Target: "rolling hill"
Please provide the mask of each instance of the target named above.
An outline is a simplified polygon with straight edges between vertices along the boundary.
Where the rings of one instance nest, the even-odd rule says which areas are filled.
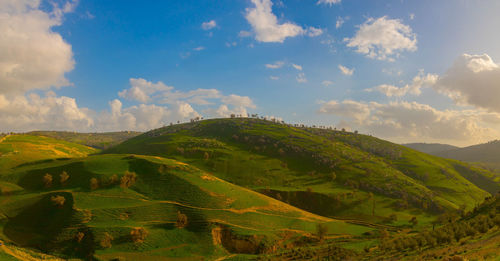
[[[75,132],[55,131],[34,131],[27,133],[28,135],[41,136],[49,137],[70,142],[80,144],[91,147],[99,149],[104,149],[109,148],[118,144],[128,139],[136,136],[142,133],[139,132],[129,131],[114,132],[94,133],[79,133]]]
[[[408,143],[406,144],[402,144],[402,145],[413,149],[422,152],[433,155],[437,155],[438,153],[457,149],[461,149],[460,148],[452,145],[435,143]]]
[[[315,128],[300,128],[258,119],[237,118],[233,119],[216,119],[170,126],[151,131],[128,140],[102,153],[131,153],[167,157],[191,164],[229,182],[260,192],[305,210],[324,216],[336,218],[371,220],[381,223],[404,225],[413,216],[417,216],[423,224],[428,224],[436,214],[446,210],[471,209],[486,197],[499,190],[498,174],[457,161],[432,156],[395,144],[366,135]]]
[[[326,226],[331,233],[327,237],[352,240],[373,228],[357,225],[312,214],[250,190],[229,183],[182,162],[153,156],[127,155],[95,155],[83,158],[56,160],[21,166],[2,176],[3,182],[17,185],[20,189],[2,197],[0,201],[2,238],[6,242],[20,247],[33,248],[65,258],[88,258],[93,256],[107,260],[120,257],[129,260],[169,260],[168,258],[180,258],[199,259],[203,257],[214,258],[236,253],[251,254],[264,253],[273,249],[300,243],[303,237],[311,237],[319,224]],[[139,240],[132,233],[141,229],[147,235]],[[178,218],[184,214],[188,222],[179,224]],[[62,179],[62,172],[67,173],[68,178]],[[47,183],[47,175],[53,177]]]

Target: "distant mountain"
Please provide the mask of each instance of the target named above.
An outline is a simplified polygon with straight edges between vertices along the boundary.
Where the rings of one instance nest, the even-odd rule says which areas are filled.
[[[436,156],[463,161],[479,163],[480,166],[491,169],[496,171],[500,171],[500,140],[495,140],[487,143],[469,146],[464,148],[456,147],[451,145],[443,144],[412,143],[407,144],[403,144],[404,146],[426,153]]]
[[[461,148],[452,145],[435,143],[410,143],[401,145],[411,148],[415,150],[433,155],[435,155],[438,153],[442,152],[456,149],[460,149]]]

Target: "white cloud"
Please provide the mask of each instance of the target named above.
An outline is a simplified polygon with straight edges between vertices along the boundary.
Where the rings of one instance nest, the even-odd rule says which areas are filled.
[[[310,37],[315,37],[320,35],[323,34],[323,30],[319,28],[311,27],[310,26],[307,30],[307,35]]]
[[[195,51],[201,51],[205,49],[205,47],[203,46],[199,46],[195,48],[192,49]]]
[[[302,66],[295,64],[292,63],[292,67],[296,69],[297,70],[302,71],[303,67],[302,69]]]
[[[251,0],[254,6],[246,9],[246,13],[245,17],[251,26],[255,34],[255,39],[260,42],[277,42],[282,43],[287,37],[295,37],[301,35],[306,34],[312,37],[322,34],[322,30],[317,28],[311,27],[305,29],[302,27],[291,22],[285,22],[280,24],[275,14],[272,13],[272,4],[271,0]],[[240,36],[247,36],[250,34],[240,32]]]
[[[216,21],[215,20],[211,20],[207,22],[203,22],[201,26],[202,29],[205,30],[210,30],[216,27],[217,25]]]
[[[337,4],[341,3],[341,0],[320,0],[316,3],[319,4],[326,4],[330,5]]]
[[[94,122],[91,111],[85,108],[79,108],[76,103],[75,99],[67,97],[57,97],[53,94],[49,92],[43,98],[33,93],[27,96],[21,95],[12,96],[8,99],[3,95],[0,94],[0,131],[4,132],[13,131],[38,130],[83,130],[88,129],[92,126]]]
[[[500,112],[500,103],[497,101],[500,96],[500,67],[487,54],[479,55],[474,55],[464,54],[458,58],[445,74],[440,77],[434,87],[438,91],[450,97],[459,105],[471,105],[480,108],[486,109],[491,111]]]
[[[343,18],[342,17],[338,17],[336,21],[336,29],[340,28],[344,23],[345,22]]]
[[[296,77],[297,82],[300,83],[306,83],[307,81],[307,77],[306,79],[305,73],[301,72],[302,73],[299,73]]]
[[[350,76],[354,73],[354,68],[350,69],[342,65],[338,65],[338,67],[342,74]]]
[[[500,120],[500,115],[486,112],[479,110],[448,110],[440,111],[428,105],[411,102],[395,102],[387,104],[382,104],[374,102],[367,103],[348,100],[340,102],[332,101],[322,104],[319,110],[320,113],[337,115],[353,129],[359,129],[382,138],[388,138],[404,142],[411,141],[433,141],[442,142],[444,141],[457,144],[470,144],[484,142],[498,137],[500,133],[493,128],[487,127],[490,123],[498,124]]]
[[[425,75],[423,71],[420,71],[417,76],[414,77],[411,84],[407,84],[403,87],[397,87],[393,85],[385,84],[380,85],[372,88],[365,89],[365,91],[371,92],[373,91],[377,91],[389,97],[400,97],[409,94],[416,95],[420,95],[422,87],[429,87],[434,85],[438,79],[438,75],[433,74],[429,74]]]
[[[322,85],[326,87],[327,87],[334,84],[335,83],[329,80],[324,80],[323,82],[322,80]]]
[[[412,12],[409,16],[410,20],[414,20],[415,16],[414,12],[413,14]]]
[[[377,19],[369,18],[366,22],[359,26],[359,29],[354,37],[343,39],[347,42],[347,46],[355,48],[357,52],[365,55],[370,58],[382,60],[394,61],[394,56],[398,57],[402,51],[408,51],[412,52],[417,50],[417,41],[416,36],[408,25],[402,24],[399,19],[389,19],[385,16]]]
[[[40,2],[33,0],[17,0],[15,1],[0,1],[0,93],[21,94],[34,89],[47,89],[51,87],[58,87],[70,85],[69,81],[65,78],[65,74],[74,68],[74,63],[71,45],[64,41],[61,35],[53,31],[53,27],[61,25],[63,14],[71,11],[76,7],[76,2],[66,2],[62,8],[56,5],[50,14],[39,9]]]
[[[270,76],[269,78],[272,80],[279,80],[279,77],[277,76]]]
[[[275,63],[271,64],[265,64],[265,67],[269,69],[276,69],[281,68],[284,64],[284,62],[282,61],[276,61]]]
[[[129,83],[130,81],[131,88],[122,91],[118,93],[119,97],[124,98],[129,100],[133,100],[145,103],[149,102],[151,99],[150,95],[160,92],[165,92],[175,89],[171,86],[168,86],[161,82],[153,83],[141,78],[130,78]]]

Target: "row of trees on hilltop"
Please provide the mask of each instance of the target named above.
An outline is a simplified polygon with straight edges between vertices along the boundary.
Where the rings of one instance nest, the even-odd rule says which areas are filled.
[[[117,185],[124,188],[128,188],[134,185],[136,181],[137,176],[135,172],[125,171],[123,175],[119,176],[115,174],[107,178],[101,178],[101,179],[94,177],[90,178],[88,183],[91,190],[97,190],[101,185],[107,187]],[[54,176],[48,173],[46,173],[42,178],[42,183],[44,188],[50,188],[54,187]],[[66,171],[62,171],[62,172],[59,176],[59,186],[63,187],[67,186],[70,180],[70,175]]]

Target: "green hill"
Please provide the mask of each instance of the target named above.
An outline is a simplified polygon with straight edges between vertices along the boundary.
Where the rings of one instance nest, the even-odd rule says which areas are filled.
[[[461,149],[458,147],[446,144],[432,143],[408,143],[406,144],[402,144],[402,145],[413,149],[422,152],[433,155],[437,155],[437,153],[457,149]]]
[[[257,119],[238,118],[234,119],[217,119],[170,126],[151,131],[126,141],[103,153],[129,153],[151,155],[173,158],[196,166],[232,183],[258,191],[308,211],[324,216],[349,219],[354,218],[400,225],[408,224],[408,220],[413,216],[417,216],[423,224],[428,224],[436,214],[447,210],[463,208],[471,209],[489,195],[500,190],[497,174],[456,161],[444,159],[418,152],[414,150],[369,136],[339,131],[311,128],[300,128]],[[391,220],[391,214],[396,214],[397,221]]]
[[[30,162],[40,161],[61,158],[69,158],[84,157],[90,154],[97,153],[97,149],[92,148],[81,145],[68,142],[47,137],[34,136],[30,135],[22,135],[19,134],[0,137],[0,175],[9,169],[22,164],[26,164]]]
[[[14,184],[20,189],[5,196],[0,200],[2,239],[18,246],[38,249],[58,256],[85,258],[94,255],[105,260],[121,257],[131,260],[139,259],[150,260],[160,260],[177,257],[191,258],[218,257],[237,253],[258,254],[288,245],[292,246],[304,238],[312,238],[319,224],[325,225],[330,233],[327,237],[344,238],[353,241],[371,228],[314,215],[253,191],[234,185],[189,165],[173,160],[151,156],[127,155],[97,155],[79,159],[56,160],[18,167],[1,177],[4,182]],[[131,233],[135,228],[144,228],[148,235],[143,240],[135,240]],[[179,214],[187,216],[187,223],[184,228],[179,228]],[[60,175],[67,172],[68,178],[62,180]],[[51,182],[47,182],[47,175],[51,176]]]
[[[129,131],[114,132],[92,133],[79,133],[75,132],[55,131],[35,131],[27,133],[29,135],[42,136],[49,137],[74,143],[80,144],[91,147],[99,149],[105,149],[116,145],[128,139],[136,136],[142,133],[139,132]]]

